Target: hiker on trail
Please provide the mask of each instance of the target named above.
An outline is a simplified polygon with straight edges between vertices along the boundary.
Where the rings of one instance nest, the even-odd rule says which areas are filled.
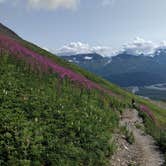
[[[133,97],[132,102],[132,107],[135,108],[136,107],[136,103]]]

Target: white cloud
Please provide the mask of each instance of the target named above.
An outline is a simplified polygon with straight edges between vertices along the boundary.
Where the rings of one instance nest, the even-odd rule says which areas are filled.
[[[129,54],[136,55],[141,55],[141,54],[149,56],[153,56],[153,55],[157,48],[161,48],[166,47],[166,42],[164,42],[157,44],[151,41],[147,41],[139,37],[137,37],[133,42],[126,44],[124,44],[121,48],[117,49],[113,49],[112,47],[106,46],[91,46],[87,44],[79,42],[73,42],[69,44],[65,45],[59,49],[57,49],[56,48],[55,53],[62,55],[82,54],[91,53],[97,53],[105,57],[105,56],[109,56],[110,57],[115,56],[120,53],[125,52]]]
[[[138,37],[131,43],[129,43],[124,45],[122,50],[130,54],[134,55],[138,55],[142,54],[147,55],[152,55],[155,51],[158,46],[157,44],[151,41],[147,41],[139,37]]]
[[[141,54],[145,56],[154,56],[154,52],[155,54],[156,50],[161,49],[165,49],[166,47],[166,41],[165,41],[158,43],[153,42],[148,40],[148,41],[145,40],[139,37],[137,37],[132,43],[126,44],[125,44],[121,50],[121,52],[125,52],[124,51],[128,53],[128,54],[137,55],[141,55]]]
[[[83,43],[79,42],[72,42],[68,44],[63,46],[60,48],[55,50],[55,53],[60,54],[68,55],[77,54],[90,53],[91,51],[91,50],[88,44]]]
[[[81,0],[24,0],[26,1],[25,4],[26,5],[27,5],[32,8],[37,9],[55,10],[55,9],[59,8],[72,9],[76,9],[78,4],[79,4],[79,1]],[[17,3],[17,4],[21,1],[23,0],[11,0],[13,1],[7,0],[0,0],[0,3],[6,3],[4,2],[12,4],[15,3],[13,4]]]
[[[141,55],[153,57],[156,50],[161,49],[166,49],[166,41],[161,42],[157,43],[151,41],[147,41],[139,37],[137,37],[133,42],[126,44],[124,44],[121,48],[117,49],[113,49],[112,47],[108,46],[90,46],[89,44],[78,42],[73,42],[69,44],[65,45],[60,48],[53,51],[51,52],[54,52],[59,55],[69,55],[82,54],[93,53],[97,53],[103,56],[104,57],[110,57],[118,55],[120,53],[126,52],[126,53],[137,56]]]
[[[55,50],[54,52],[57,54],[62,55],[67,55],[82,54],[93,53],[97,53],[103,56],[114,56],[116,53],[117,52],[110,47],[100,46],[90,46],[89,44],[78,42],[72,42],[72,43],[65,45],[64,46],[60,48]]]
[[[79,1],[82,1],[83,3],[84,0],[0,0],[0,3],[5,3],[5,2],[9,4],[10,5],[12,4],[17,5],[22,1],[23,1],[24,5],[25,5],[31,8],[36,9],[54,10],[55,10],[59,8],[72,9],[72,10],[77,8],[79,3],[81,2]],[[102,6],[108,6],[114,4],[115,0],[99,0],[99,4]],[[98,3],[96,2],[95,2],[96,4]]]
[[[59,8],[73,9],[77,9],[76,8],[79,2],[79,0],[27,0],[29,5],[33,8],[38,8],[47,9],[51,10]]]
[[[163,41],[159,43],[158,48],[159,49],[166,49],[166,41]]]

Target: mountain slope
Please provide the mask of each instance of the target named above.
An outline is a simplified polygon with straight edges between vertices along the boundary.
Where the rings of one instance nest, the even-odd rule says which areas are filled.
[[[98,88],[95,83],[92,83],[91,81],[80,75],[49,61],[50,69],[45,66],[46,61],[41,62],[42,58],[40,57],[36,57],[38,61],[31,56],[31,52],[24,52],[28,49],[19,48],[16,55],[15,49],[16,47],[8,41],[8,53],[6,49],[1,55],[0,67],[0,113],[1,111],[0,120],[1,131],[0,135],[1,139],[0,152],[1,165],[77,165],[78,163],[86,165],[104,165],[107,156],[111,154],[113,150],[113,143],[111,146],[108,141],[111,137],[111,133],[117,125],[117,116],[113,109],[109,109],[109,99],[105,94],[102,99],[99,97],[103,95],[91,88]],[[1,48],[4,48],[5,42],[3,37],[3,43],[1,39]],[[121,103],[116,100],[112,106],[116,108],[116,104]],[[64,71],[68,75],[70,79],[64,77]],[[50,68],[56,66],[57,72],[51,71],[56,68]],[[44,60],[48,60],[44,56]]]
[[[166,77],[165,73],[166,69],[166,53],[165,49],[158,49],[160,50],[156,50],[155,55],[152,57],[141,55],[137,56],[133,55],[131,55],[125,52],[111,58],[108,58],[102,57],[96,61],[94,57],[95,57],[95,53],[92,60],[84,59],[84,61],[80,60],[73,60],[73,59],[77,59],[77,55],[80,59],[80,56],[85,57],[89,55],[87,54],[76,55],[68,56],[63,56],[61,57],[65,59],[73,62],[88,70],[101,76],[104,78],[117,84],[124,87],[129,86],[142,86],[155,84],[160,83],[165,83],[166,81]]]
[[[0,24],[0,34],[6,35],[13,38],[17,39],[21,39],[17,34],[10,29],[5,26],[1,23]]]
[[[1,140],[0,149],[0,164],[3,165],[103,165],[107,164],[108,157],[114,152],[114,143],[109,141],[118,125],[118,118],[119,112],[125,108],[130,106],[131,100],[133,97],[138,104],[138,108],[144,117],[148,132],[154,135],[156,139],[161,140],[161,135],[158,129],[163,130],[165,127],[165,110],[161,109],[150,102],[141,98],[137,97],[102,79],[88,72],[83,70],[77,66],[67,62],[32,44],[21,39],[17,40],[9,35],[4,34],[0,35],[0,116],[0,136]],[[163,141],[158,141],[163,146]]]

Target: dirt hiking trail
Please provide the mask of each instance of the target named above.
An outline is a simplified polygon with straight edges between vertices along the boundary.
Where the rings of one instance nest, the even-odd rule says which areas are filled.
[[[110,166],[160,166],[162,165],[164,161],[163,156],[156,145],[154,140],[151,136],[146,134],[143,129],[144,127],[142,119],[139,116],[137,110],[133,109],[127,109],[123,114],[121,118],[120,125],[121,126],[126,126],[126,127],[129,131],[133,133],[134,138],[134,142],[133,144],[129,144],[126,140],[124,135],[118,134],[115,135],[115,141],[117,144],[117,150],[116,155],[115,153],[110,161]]]

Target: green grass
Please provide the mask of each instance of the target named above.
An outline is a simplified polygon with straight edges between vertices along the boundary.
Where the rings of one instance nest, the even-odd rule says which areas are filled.
[[[166,108],[162,108],[158,106],[149,100],[143,98],[135,95],[123,89],[118,86],[111,83],[89,72],[82,69],[76,65],[63,60],[56,56],[28,42],[24,41],[24,45],[29,48],[43,55],[50,57],[57,63],[73,70],[83,75],[93,81],[114,92],[117,96],[118,102],[120,101],[122,106],[124,107],[131,106],[131,100],[134,98],[138,106],[139,105],[144,105],[148,107],[153,113],[156,119],[157,123],[158,124],[154,124],[154,123],[147,115],[143,116],[145,117],[144,120],[146,131],[151,135],[152,135],[157,142],[161,149],[166,140],[165,136],[166,135],[161,133],[166,133]],[[164,153],[166,152],[164,151],[163,151]]]
[[[130,131],[129,130],[127,127],[128,126],[124,126],[120,128],[120,132],[124,135],[126,140],[129,144],[133,144],[135,141],[135,139],[133,133]]]
[[[114,152],[114,145],[109,143],[115,128],[118,126],[118,117],[116,112],[122,105],[117,99],[106,96],[101,96],[98,91],[91,91],[90,93],[84,88],[82,93],[79,87],[73,84],[72,85],[68,79],[60,80],[55,74],[47,75],[41,75],[28,69],[25,64],[16,60],[12,56],[4,55],[0,57],[0,141],[0,165],[20,166],[29,165],[33,165],[37,166],[44,165],[106,165],[108,157]],[[112,100],[112,109],[109,104]]]
[[[166,128],[166,108],[164,109],[159,107],[152,103],[148,100],[144,99],[143,98],[132,94],[116,85],[109,82],[104,79],[89,72],[84,70],[78,66],[72,63],[66,61],[56,56],[45,50],[44,50],[37,46],[33,44],[26,41],[22,41],[22,42],[26,47],[31,49],[36,52],[41,54],[41,55],[49,57],[55,61],[57,63],[63,66],[71,69],[78,73],[83,75],[93,81],[112,91],[116,94],[117,94],[119,98],[126,106],[131,104],[131,99],[134,98],[138,104],[144,104],[150,108],[153,112],[155,115],[158,122],[161,127]]]
[[[61,80],[56,74],[45,75],[33,71],[26,66],[24,62],[19,62],[10,55],[0,55],[0,136],[0,165],[24,165],[98,165],[106,165],[108,158],[114,151],[114,145],[109,143],[115,128],[118,128],[118,114],[125,108],[131,105],[131,99],[134,97],[138,105],[143,104],[149,107],[153,112],[158,123],[157,126],[151,121],[147,115],[141,115],[144,119],[146,129],[158,142],[159,146],[165,146],[165,140],[164,129],[166,129],[166,109],[162,109],[151,102],[140,97],[136,96],[105,80],[91,73],[86,71],[75,65],[65,61],[42,49],[30,43],[20,40],[21,43],[28,48],[44,56],[49,57],[58,64],[71,69],[76,72],[83,75],[91,80],[112,91],[116,96],[112,97],[94,90],[90,91],[84,89],[81,91],[80,87],[70,83],[68,79]]]

